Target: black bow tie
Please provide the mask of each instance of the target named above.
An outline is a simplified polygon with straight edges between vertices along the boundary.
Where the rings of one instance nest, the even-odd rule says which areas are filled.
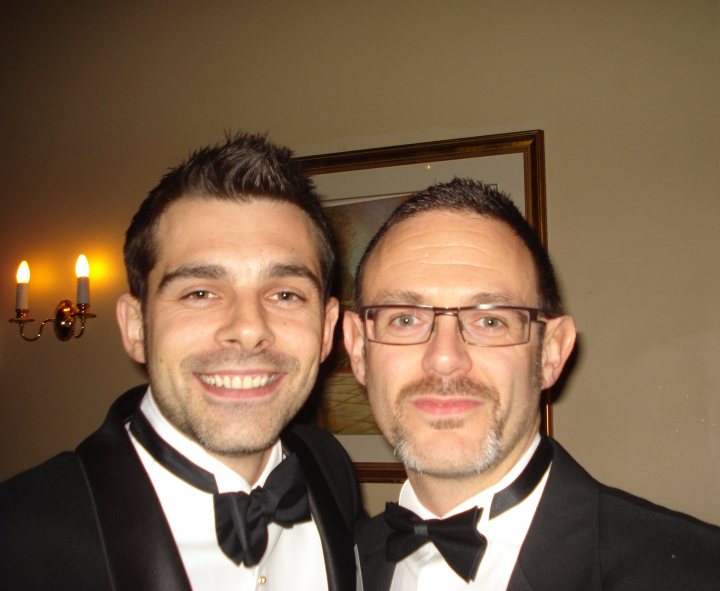
[[[436,519],[424,520],[411,511],[394,503],[387,503],[385,513],[385,521],[394,531],[388,538],[386,544],[386,556],[389,562],[397,562],[408,556],[427,542],[432,542],[451,568],[466,581],[473,579],[487,546],[487,539],[477,531],[477,525],[483,511],[476,507],[445,519]]]
[[[394,503],[387,503],[385,513],[385,521],[393,531],[388,537],[386,544],[386,559],[391,562],[399,562],[428,542],[432,542],[450,567],[467,582],[474,579],[487,546],[487,539],[476,529],[482,513],[482,509],[475,507],[445,519],[436,519],[424,520],[411,511]],[[543,438],[528,464],[515,481],[494,496],[491,505],[489,518],[493,519],[521,502],[535,489],[545,473],[552,459],[553,449],[549,442]]]
[[[306,484],[297,456],[290,454],[271,472],[263,486],[253,489],[250,494],[241,492],[219,493],[216,481],[212,474],[192,463],[164,441],[155,431],[141,412],[137,412],[130,424],[130,431],[146,450],[165,468],[189,484],[205,492],[213,494],[217,540],[222,551],[237,565],[243,563],[248,567],[256,565],[264,555],[268,542],[267,526],[271,521],[286,527],[310,520],[311,516]]]

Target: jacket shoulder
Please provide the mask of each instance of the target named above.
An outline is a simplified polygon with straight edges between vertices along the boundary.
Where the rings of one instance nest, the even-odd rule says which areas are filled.
[[[353,531],[356,524],[364,520],[365,515],[360,498],[359,486],[352,461],[344,448],[335,437],[326,431],[312,426],[296,424],[287,428],[282,435],[282,441],[290,450],[298,453],[304,470],[318,469],[322,478],[331,490],[332,495],[339,504],[349,529]]]
[[[323,429],[308,425],[295,424],[288,427],[284,434],[284,437],[291,433],[306,443],[305,444],[311,448],[314,454],[321,458],[333,459],[344,464],[351,464],[351,461],[346,451],[336,438],[327,431]]]
[[[0,524],[2,528],[17,526],[27,531],[32,523],[69,523],[92,515],[90,508],[90,500],[83,470],[80,462],[75,453],[64,452],[41,464],[17,475],[0,485]],[[53,533],[53,528],[48,528],[48,533]]]
[[[109,582],[101,549],[102,545],[91,499],[81,464],[74,453],[65,452],[36,467],[21,473],[0,485],[0,589],[46,589],[53,588],[98,589],[109,588]]]
[[[659,506],[623,491],[603,485],[591,476],[555,441],[551,440],[554,450],[553,462],[548,479],[532,523],[524,542],[509,589],[526,589],[521,582],[525,579],[535,589],[601,589],[605,591],[702,591],[720,588],[720,537],[718,528],[677,512]]]
[[[600,485],[600,506],[599,531],[604,580],[624,580],[629,589],[691,589],[699,591],[720,588],[720,528],[679,512],[668,509],[618,489]]]
[[[336,438],[325,430],[306,425],[291,425],[282,435],[283,442],[291,451],[297,451],[298,444],[303,445],[311,454],[323,473],[326,480],[334,487],[344,488],[349,487],[353,488],[357,486],[357,481],[352,462],[346,451]]]

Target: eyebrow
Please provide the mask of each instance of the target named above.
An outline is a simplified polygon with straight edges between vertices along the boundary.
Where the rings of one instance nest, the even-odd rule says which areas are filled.
[[[263,274],[266,279],[292,277],[296,277],[308,279],[312,283],[319,293],[322,293],[322,284],[317,274],[305,264],[272,264],[264,269]]]
[[[377,296],[378,302],[385,304],[398,304],[425,305],[427,300],[427,296],[414,291],[404,290],[393,290],[381,292]],[[463,306],[470,306],[487,304],[506,305],[518,304],[505,294],[497,292],[478,292],[471,295],[465,299]]]
[[[218,265],[198,265],[194,266],[182,266],[172,271],[165,273],[160,280],[158,287],[158,291],[162,291],[170,284],[176,281],[187,278],[202,279],[222,279],[228,276],[226,269]]]
[[[169,284],[182,279],[208,279],[213,280],[228,279],[231,275],[225,267],[218,265],[189,265],[180,267],[164,274],[159,283],[158,291],[165,289]],[[292,277],[299,277],[308,279],[318,291],[322,293],[322,285],[318,276],[308,266],[301,264],[272,264],[264,268],[261,273],[262,278],[269,279]]]

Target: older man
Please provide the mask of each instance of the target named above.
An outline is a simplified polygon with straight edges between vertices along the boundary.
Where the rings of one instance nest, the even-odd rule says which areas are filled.
[[[720,588],[720,529],[595,482],[554,440],[540,436],[539,393],[556,381],[575,343],[575,325],[564,312],[550,260],[530,227],[507,197],[478,182],[460,179],[415,194],[395,211],[367,247],[356,277],[356,312],[347,314],[344,321],[345,344],[358,380],[365,384],[377,423],[406,467],[408,477],[398,500],[361,530],[357,539],[362,582],[367,591],[459,589],[509,590],[695,590]]]
[[[291,151],[269,144],[263,137],[239,134],[222,144],[201,150],[167,174],[143,202],[126,233],[125,258],[131,292],[118,300],[117,315],[124,346],[132,359],[146,365],[151,383],[126,393],[115,402],[104,425],[71,453],[64,453],[0,486],[0,588],[5,590],[66,589],[160,590],[353,589],[356,581],[352,538],[354,523],[361,510],[351,463],[337,442],[325,432],[309,428],[285,428],[310,393],[321,362],[330,350],[339,304],[329,293],[334,260],[327,223],[309,182],[291,158]]]

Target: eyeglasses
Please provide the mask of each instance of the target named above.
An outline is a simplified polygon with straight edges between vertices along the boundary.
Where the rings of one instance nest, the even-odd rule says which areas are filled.
[[[427,343],[433,333],[436,315],[448,315],[457,317],[459,330],[463,340],[467,344],[482,347],[499,347],[523,344],[529,342],[531,322],[543,323],[537,319],[542,310],[532,308],[498,305],[482,305],[467,307],[449,308],[418,305],[392,305],[362,306],[360,313],[368,340],[377,343],[392,345],[409,345]]]

